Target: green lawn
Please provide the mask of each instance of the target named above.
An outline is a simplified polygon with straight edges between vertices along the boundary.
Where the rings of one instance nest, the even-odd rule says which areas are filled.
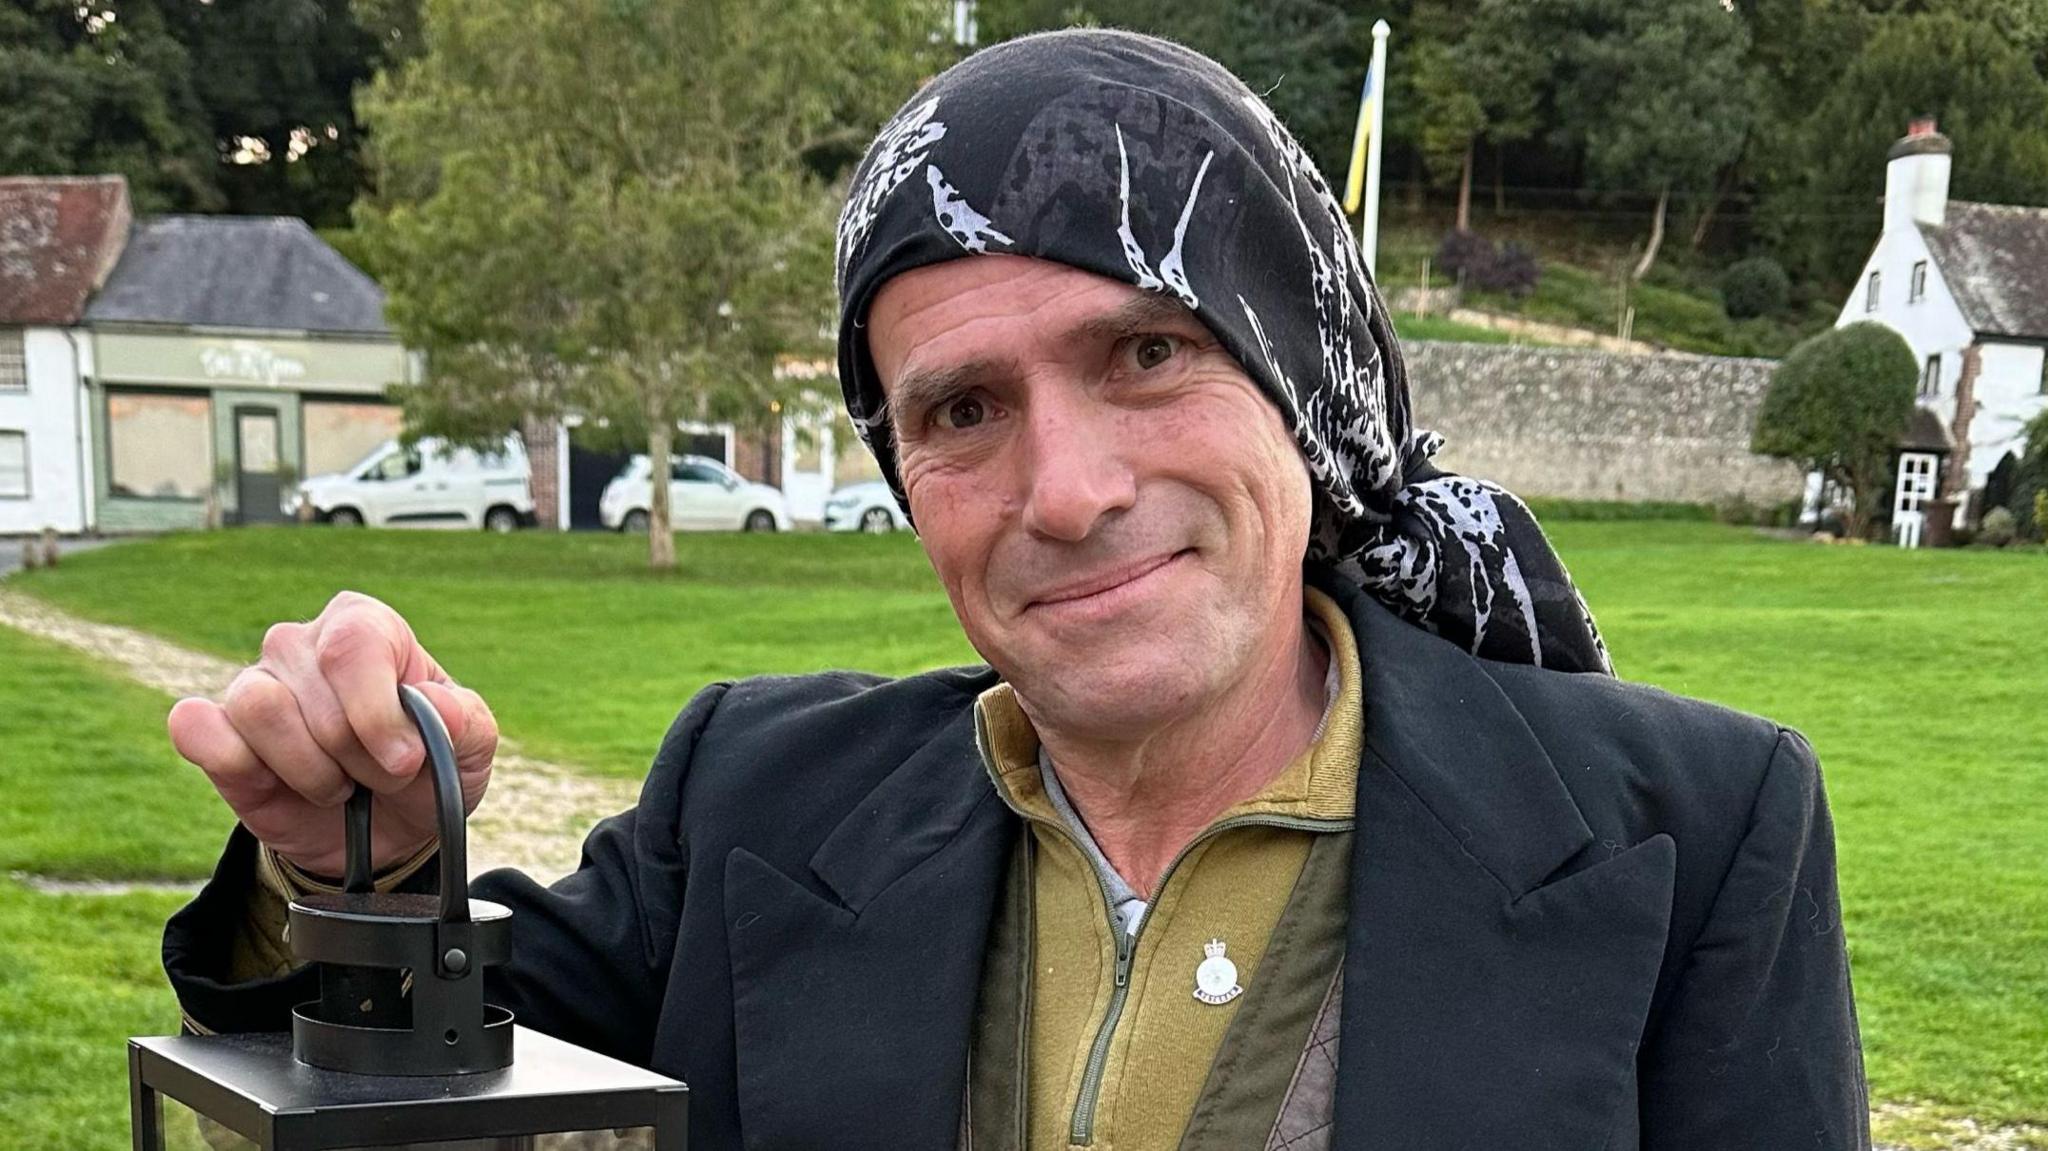
[[[176,1032],[179,1020],[176,1004],[163,980],[159,950],[164,920],[184,901],[175,894],[47,895],[0,877],[0,1116],[5,1116],[0,1145],[39,1151],[109,1151],[129,1145],[126,1037]]]
[[[1845,907],[1873,1093],[1880,1099],[1932,1099],[1989,1120],[2048,1120],[2048,708],[2048,553],[1912,551],[1781,542],[1708,522],[1558,522],[1551,528],[1607,632],[1622,675],[1768,715],[1807,731],[1821,755],[1837,817]],[[638,540],[593,536],[345,533],[286,529],[172,537],[75,556],[57,570],[27,573],[9,584],[92,617],[133,624],[227,656],[249,658],[270,620],[310,616],[335,588],[356,586],[398,604],[452,671],[490,697],[509,733],[537,752],[619,775],[639,772],[672,714],[696,687],[723,676],[846,665],[895,672],[972,658],[912,538],[681,536],[683,574],[650,576]],[[161,696],[123,695],[114,710],[144,713],[129,726],[98,725],[121,739],[160,748]],[[49,897],[0,888],[0,927],[59,913]],[[78,693],[59,676],[37,674],[0,682],[9,699]],[[81,744],[56,741],[23,771],[73,772]],[[0,932],[36,954],[65,945],[59,928]],[[138,923],[132,946],[152,945],[160,905],[119,903]],[[53,1007],[67,1013],[61,979],[47,974]],[[0,1100],[21,1089],[0,1069]]]
[[[452,675],[486,695],[504,727],[530,753],[621,776],[639,776],[682,701],[708,683],[751,674],[853,667],[896,674],[974,659],[912,537],[690,534],[677,537],[682,571],[666,578],[645,571],[645,540],[608,534],[486,536],[395,532],[343,533],[281,529],[176,536],[79,555],[53,571],[26,573],[9,584],[96,618],[142,627],[235,660],[253,660],[269,622],[312,617],[338,588],[370,592],[400,609]]]
[[[232,822],[202,774],[174,754],[163,731],[167,696],[116,677],[85,657],[0,626],[0,795],[0,873],[19,870],[60,878],[143,879],[197,879],[209,873]]]

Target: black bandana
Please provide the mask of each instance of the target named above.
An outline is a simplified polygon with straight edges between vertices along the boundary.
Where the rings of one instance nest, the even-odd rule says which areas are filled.
[[[1441,437],[1411,427],[1406,377],[1397,341],[1342,212],[1312,161],[1259,97],[1215,61],[1177,44],[1131,33],[1081,30],[1024,37],[981,51],[942,74],[915,96],[879,134],[854,177],[838,226],[839,371],[850,416],[901,499],[886,406],[862,329],[872,297],[887,278],[919,266],[989,251],[1047,259],[1178,298],[1198,315],[1281,411],[1305,458],[1317,497],[1308,559],[1331,564],[1401,616],[1485,657],[1573,671],[1611,672],[1607,653],[1578,592],[1525,505],[1497,485],[1441,472],[1430,463]]]

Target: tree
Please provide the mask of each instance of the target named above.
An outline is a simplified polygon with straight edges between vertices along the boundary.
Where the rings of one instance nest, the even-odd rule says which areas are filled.
[[[417,0],[362,0],[384,24],[359,24],[347,0],[98,0],[0,0],[0,172],[34,174],[121,174],[127,179],[137,207],[144,211],[214,211],[298,215],[318,225],[344,224],[361,181],[353,92],[402,42],[403,15]]]
[[[1802,464],[1852,494],[1848,530],[1854,538],[1865,538],[1887,492],[1899,440],[1906,429],[1914,403],[1918,368],[1913,352],[1897,332],[1874,322],[1859,322],[1814,336],[1795,347],[1774,373],[1758,415],[1751,450]]]
[[[296,215],[320,227],[347,224],[350,205],[362,186],[361,142],[353,110],[354,93],[386,61],[384,41],[358,21],[349,0],[215,0],[207,4],[179,4],[172,18],[191,59],[192,81],[222,155],[216,177],[232,213]]]
[[[1793,271],[1843,285],[1857,273],[1880,228],[1886,152],[1914,116],[1933,114],[1955,145],[1951,188],[1954,198],[2025,204],[2048,202],[2048,138],[2040,130],[2048,120],[2048,85],[2027,53],[1983,22],[1944,12],[1880,19],[1837,77],[1778,138],[1764,214],[1767,235]]]
[[[1558,110],[1568,133],[1583,147],[1592,184],[1609,191],[1649,193],[1656,198],[1651,231],[1631,278],[1639,281],[1652,267],[1660,249],[1673,193],[1706,193],[1722,168],[1740,153],[1751,114],[1755,89],[1746,24],[1717,0],[1559,0],[1554,6],[1561,18],[1563,72],[1557,93]]]
[[[806,157],[838,149],[849,130],[862,136],[929,71],[943,6],[914,0],[698,0],[686,6],[653,0],[426,0],[419,15],[424,51],[378,79],[361,103],[373,140],[377,192],[356,213],[389,291],[391,317],[409,345],[427,352],[430,381],[407,398],[415,427],[473,439],[571,409],[641,430],[654,465],[649,558],[656,569],[675,566],[665,468],[679,420],[759,421],[784,387],[773,373],[779,353],[822,350],[832,310],[831,241],[835,203]]]
[[[118,174],[125,177],[138,210],[215,210],[225,202],[218,183],[215,146],[204,109],[192,83],[190,56],[155,2],[81,5],[74,0],[0,0],[0,173],[33,175]]]
[[[1369,59],[1371,19],[1353,20],[1336,0],[981,0],[976,10],[984,44],[1031,32],[1080,25],[1121,28],[1164,36],[1211,56],[1262,94],[1327,174],[1340,180],[1348,162],[1357,105],[1356,96]]]
[[[1457,174],[1459,193],[1455,231],[1469,231],[1472,182],[1476,145],[1482,138],[1498,147],[1528,138],[1538,128],[1537,103],[1553,62],[1547,53],[1532,46],[1541,42],[1529,20],[1530,8],[1517,0],[1422,0],[1413,13],[1414,40],[1405,48],[1410,56],[1419,125],[1418,143],[1427,169],[1440,183]]]

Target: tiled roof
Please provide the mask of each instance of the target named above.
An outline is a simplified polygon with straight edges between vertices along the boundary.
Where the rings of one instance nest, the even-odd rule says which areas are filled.
[[[119,176],[92,177],[0,177],[0,326],[69,325],[78,322],[91,296],[119,256],[129,227],[130,211],[125,181]]]
[[[1952,201],[1947,203],[1943,226],[1919,226],[1945,281],[1958,302],[1967,322],[1981,335],[2048,339],[2048,209]]]
[[[287,217],[183,216],[145,217],[137,222],[124,253],[106,286],[87,310],[87,318],[96,323],[132,323],[337,333],[390,334],[383,316],[384,294],[377,284],[317,236],[302,220]]]

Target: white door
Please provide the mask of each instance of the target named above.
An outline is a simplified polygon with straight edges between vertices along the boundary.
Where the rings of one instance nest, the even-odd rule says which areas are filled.
[[[781,487],[792,519],[822,523],[825,503],[834,489],[836,454],[832,421],[829,415],[803,409],[785,417],[783,424]]]
[[[1926,505],[1936,494],[1938,457],[1934,454],[1907,452],[1900,455],[1892,521],[1895,542],[1901,547],[1916,548],[1920,545]]]

